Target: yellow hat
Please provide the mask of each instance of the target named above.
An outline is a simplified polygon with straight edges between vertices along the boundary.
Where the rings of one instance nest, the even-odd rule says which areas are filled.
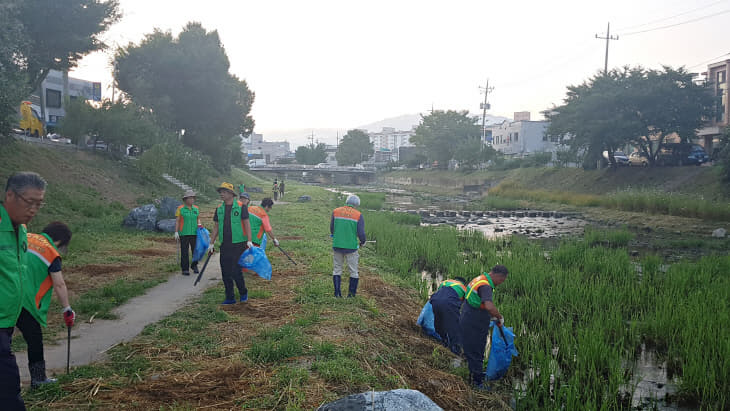
[[[234,186],[230,183],[224,182],[215,190],[219,192],[222,190],[227,190],[234,194],[235,196]]]

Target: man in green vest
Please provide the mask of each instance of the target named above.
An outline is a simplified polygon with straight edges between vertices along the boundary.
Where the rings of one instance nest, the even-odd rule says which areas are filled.
[[[491,320],[495,321],[500,328],[504,325],[504,318],[493,302],[493,293],[496,287],[506,280],[509,270],[503,265],[495,265],[490,271],[474,278],[468,285],[464,303],[462,307],[460,321],[464,354],[467,361],[472,383],[477,390],[488,390],[484,385],[484,371],[483,367],[485,348]]]
[[[189,268],[192,267],[194,273],[198,274],[197,261],[190,262],[189,250],[195,251],[197,239],[197,228],[202,227],[199,216],[200,212],[199,208],[194,204],[196,197],[195,193],[191,190],[187,190],[184,194],[182,199],[184,204],[178,207],[175,214],[176,218],[176,230],[174,236],[179,243],[181,252],[180,255],[181,260],[180,262],[182,275],[189,275]]]
[[[334,210],[331,218],[330,229],[333,240],[333,280],[335,297],[342,297],[340,289],[343,266],[346,262],[350,273],[348,297],[355,297],[359,281],[358,268],[359,255],[358,250],[366,241],[363,215],[356,209],[360,204],[360,198],[355,195],[351,195],[347,198],[345,207],[340,207]]]
[[[7,181],[4,202],[0,204],[0,404],[4,410],[25,410],[25,406],[20,394],[20,376],[16,361],[11,349],[12,334],[22,308],[23,291],[22,280],[25,274],[27,239],[25,224],[29,223],[44,204],[46,181],[36,173],[28,172],[14,173]]]
[[[443,343],[454,353],[458,355],[461,354],[461,344],[459,319],[462,302],[466,294],[466,280],[461,277],[454,277],[454,279],[448,279],[442,282],[436,292],[431,296],[430,300],[434,315],[434,323],[435,329],[441,338]]]
[[[67,288],[61,272],[61,254],[66,252],[72,233],[66,224],[59,222],[53,222],[45,227],[42,234],[28,233],[27,269],[23,279],[24,294],[21,313],[17,321],[16,326],[22,333],[28,347],[28,365],[31,377],[31,387],[36,388],[43,384],[54,383],[55,379],[47,377],[43,349],[43,339],[41,326],[46,327],[48,311],[51,301],[51,295],[54,291],[64,309],[62,311],[64,321],[67,327],[73,327],[75,320],[75,314],[69,303]]]
[[[234,281],[240,295],[240,303],[248,300],[246,287],[241,268],[238,264],[239,258],[247,248],[253,247],[251,240],[251,229],[247,207],[237,200],[237,196],[231,183],[224,182],[217,190],[223,203],[216,208],[214,215],[214,227],[212,232],[209,253],[213,253],[215,249],[215,243],[220,231],[222,233],[219,244],[220,252],[220,261],[222,277],[225,288],[225,299],[222,304],[227,305],[236,303],[235,295],[233,287]]]

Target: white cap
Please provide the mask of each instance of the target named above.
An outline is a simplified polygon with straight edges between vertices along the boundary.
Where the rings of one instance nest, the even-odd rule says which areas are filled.
[[[356,195],[351,195],[347,197],[346,203],[347,205],[358,206],[360,205],[360,200],[358,196]]]

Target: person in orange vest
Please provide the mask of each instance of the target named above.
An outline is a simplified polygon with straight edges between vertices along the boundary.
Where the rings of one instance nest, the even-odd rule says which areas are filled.
[[[66,224],[59,222],[52,222],[44,228],[42,234],[28,233],[27,272],[23,279],[24,288],[22,309],[16,325],[23,335],[28,347],[28,365],[31,378],[31,387],[36,388],[44,384],[55,383],[56,379],[47,377],[44,357],[43,340],[41,326],[46,327],[48,311],[51,301],[51,295],[54,291],[61,305],[65,307],[62,311],[64,321],[67,327],[73,327],[75,320],[75,314],[69,303],[68,292],[61,270],[61,254],[65,254],[72,235],[71,231]]]
[[[341,277],[344,263],[346,263],[350,273],[348,298],[355,297],[359,281],[358,268],[359,255],[358,248],[366,243],[363,215],[356,209],[360,204],[360,198],[355,195],[350,195],[346,201],[346,205],[334,210],[331,218],[330,229],[333,240],[333,281],[335,297],[342,297],[340,288],[341,284]]]
[[[273,200],[270,198],[264,198],[261,202],[261,206],[252,206],[248,208],[252,237],[252,241],[255,246],[260,247],[262,242],[264,232],[272,239],[275,246],[279,246],[279,241],[274,237],[273,230],[269,220],[268,212],[270,212],[274,204]]]
[[[197,239],[197,228],[202,226],[200,222],[200,210],[194,203],[196,199],[195,193],[191,190],[187,190],[182,197],[184,204],[179,206],[175,212],[176,220],[176,230],[174,234],[175,239],[179,242],[181,252],[180,255],[181,260],[180,263],[182,275],[189,275],[190,266],[195,274],[199,272],[197,267],[198,263],[197,261],[190,262],[189,252],[195,250]]]
[[[430,300],[434,315],[434,323],[435,329],[441,338],[443,343],[454,353],[458,355],[461,354],[461,332],[459,324],[460,309],[466,294],[466,280],[461,277],[454,277],[454,279],[448,279],[442,282],[436,292],[431,296]]]
[[[489,272],[476,277],[468,284],[465,298],[465,302],[462,306],[460,321],[463,350],[467,361],[472,383],[477,389],[484,390],[488,389],[484,386],[484,371],[483,367],[485,348],[491,322],[493,319],[500,328],[504,325],[504,318],[493,302],[493,295],[495,288],[506,280],[509,270],[503,265],[495,265]]]

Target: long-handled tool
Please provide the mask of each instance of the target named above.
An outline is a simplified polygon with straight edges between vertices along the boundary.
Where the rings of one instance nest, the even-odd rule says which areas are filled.
[[[71,326],[67,326],[67,330],[68,335],[67,342],[67,374],[69,374],[70,370],[70,351],[71,331]]]
[[[181,262],[181,254],[180,256],[181,250],[180,240],[178,237],[176,240],[176,246],[177,250],[176,255],[176,264],[178,264],[178,266]]]
[[[281,247],[277,245],[276,247],[279,248],[280,251],[295,265],[297,265],[297,263],[284,251]]]
[[[194,284],[195,287],[199,282],[200,281],[205,270],[209,262],[212,255],[212,253],[209,253],[207,258],[195,281]]]

